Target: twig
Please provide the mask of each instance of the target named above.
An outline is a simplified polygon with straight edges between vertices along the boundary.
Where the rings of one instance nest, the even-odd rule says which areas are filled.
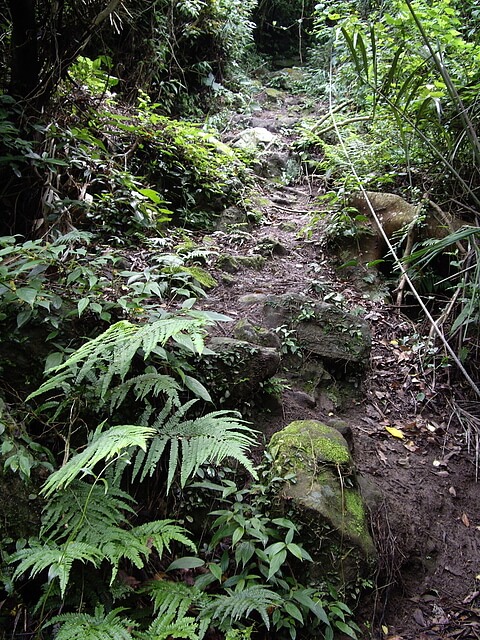
[[[311,210],[298,210],[292,209],[271,203],[269,206],[286,212],[292,213],[307,214],[311,213]]]
[[[404,253],[402,257],[402,263],[405,269],[402,273],[397,289],[396,305],[400,310],[403,300],[403,296],[404,290],[407,284],[406,271],[407,266],[406,264],[406,260],[411,254],[414,243],[415,227],[412,227],[408,233],[407,237],[407,241]]]

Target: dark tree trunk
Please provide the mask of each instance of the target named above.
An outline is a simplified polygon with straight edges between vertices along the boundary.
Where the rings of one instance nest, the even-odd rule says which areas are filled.
[[[11,76],[9,93],[17,99],[24,99],[32,95],[38,87],[39,75],[39,66],[37,40],[37,25],[35,9],[35,0],[8,0],[8,4],[12,21],[12,49]]]

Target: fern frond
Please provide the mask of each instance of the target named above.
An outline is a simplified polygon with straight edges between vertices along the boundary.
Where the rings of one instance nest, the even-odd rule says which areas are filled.
[[[181,389],[180,385],[171,376],[158,374],[157,372],[149,372],[127,380],[113,388],[110,398],[110,411],[112,412],[123,403],[129,391],[133,390],[136,399],[142,401],[149,395],[156,397],[163,393],[170,399],[173,405],[180,406],[180,401],[178,393]]]
[[[139,349],[145,359],[158,345],[163,346],[170,338],[196,353],[201,353],[204,347],[202,327],[212,322],[207,314],[184,310],[175,314],[167,314],[155,322],[138,327],[127,321],[117,322],[96,338],[85,343],[64,362],[52,370],[55,374],[35,391],[29,395],[28,400],[57,388],[64,389],[66,385],[79,384],[94,370],[100,370],[98,392],[100,399],[104,398],[114,378],[118,377],[123,382]]]
[[[192,607],[199,608],[204,608],[209,601],[209,597],[203,592],[195,586],[190,586],[184,583],[165,580],[152,580],[141,590],[153,598],[154,609],[158,616],[174,614],[182,618]]]
[[[91,615],[83,613],[67,613],[54,617],[46,626],[56,625],[59,623],[63,623],[55,634],[55,640],[131,640],[131,635],[130,630],[136,626],[134,622],[128,619],[119,617],[118,614],[125,610],[122,608],[117,608],[105,615],[103,607],[100,606],[95,609],[95,614]]]
[[[102,555],[99,549],[92,545],[75,541],[71,541],[59,546],[52,542],[45,544],[33,543],[29,548],[25,548],[15,553],[11,557],[10,562],[14,563],[19,562],[13,577],[17,578],[28,571],[31,577],[35,577],[38,573],[48,568],[49,580],[59,577],[61,595],[64,596],[73,562],[77,560],[84,562],[90,562],[96,567],[102,559]]]
[[[53,473],[42,486],[41,493],[47,497],[51,496],[55,491],[67,487],[80,473],[85,474],[92,470],[96,464],[103,460],[107,461],[119,455],[128,448],[136,447],[145,450],[147,441],[154,434],[154,430],[147,427],[132,425],[120,425],[109,428],[106,432],[102,432],[103,423],[93,434],[87,447],[80,453],[75,454],[65,465]]]
[[[42,515],[42,527],[39,536],[48,541],[54,539],[58,542],[68,537],[74,532],[77,541],[90,543],[98,547],[104,537],[105,530],[110,528],[123,526],[126,522],[125,513],[135,513],[132,504],[134,500],[129,494],[113,486],[108,486],[108,491],[103,484],[89,484],[80,480],[76,480],[66,489],[55,494],[46,506]]]
[[[180,617],[175,620],[173,614],[169,615],[158,616],[150,625],[146,632],[135,633],[135,637],[141,640],[166,640],[170,638],[185,638],[191,640],[200,640],[197,630],[198,625],[194,617]]]
[[[118,571],[121,560],[126,559],[139,569],[143,568],[152,548],[156,548],[161,557],[164,549],[168,549],[171,542],[176,541],[196,551],[196,547],[185,535],[186,531],[180,526],[173,524],[171,520],[149,522],[128,530],[117,527],[105,529],[103,533],[103,538],[99,544],[99,548],[112,567],[112,574],[110,583],[113,583]]]
[[[169,443],[169,453],[167,483],[167,491],[169,491],[180,459],[180,482],[183,487],[190,476],[194,475],[202,464],[209,462],[220,464],[225,458],[231,458],[239,462],[250,473],[256,478],[256,473],[251,461],[246,455],[250,447],[255,444],[255,431],[238,418],[238,414],[224,410],[213,412],[193,420],[180,420],[194,401],[183,406],[162,425],[157,419],[153,425],[159,432],[153,437],[147,456],[140,452],[140,462],[137,454],[135,465],[135,474],[143,463],[142,479],[153,474],[162,455]]]
[[[142,541],[146,548],[155,547],[159,555],[162,556],[165,548],[170,551],[170,542],[178,542],[189,548],[196,553],[197,550],[195,545],[190,539],[186,537],[186,530],[182,527],[174,523],[174,520],[158,520],[145,523],[132,529],[130,533],[138,539]]]
[[[224,595],[215,596],[212,602],[207,606],[202,615],[210,616],[213,619],[219,619],[220,624],[227,620],[229,623],[248,618],[254,610],[259,613],[267,629],[271,627],[268,612],[270,608],[279,606],[283,601],[282,597],[277,593],[265,587],[259,586],[252,586],[239,591],[226,590],[229,592]]]

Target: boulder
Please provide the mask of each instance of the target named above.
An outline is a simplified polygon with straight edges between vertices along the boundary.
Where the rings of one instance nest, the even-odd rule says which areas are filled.
[[[247,319],[243,319],[236,323],[233,332],[234,336],[236,339],[245,341],[252,344],[273,348],[279,351],[281,346],[281,343],[278,335],[262,327],[250,323]]]
[[[232,145],[237,148],[254,150],[260,147],[271,144],[275,139],[275,135],[267,129],[263,127],[251,127],[253,128],[246,129],[240,133],[237,139]]]
[[[274,475],[284,477],[294,474],[294,479],[286,483],[279,495],[281,513],[288,513],[290,518],[300,525],[302,542],[312,557],[314,563],[303,566],[309,573],[309,580],[320,581],[327,578],[341,587],[354,582],[361,576],[372,571],[375,558],[375,547],[369,531],[362,495],[356,485],[353,462],[347,442],[338,430],[315,420],[303,420],[293,422],[272,436],[269,446]]]
[[[329,360],[357,363],[367,363],[371,346],[371,336],[368,324],[364,320],[333,305],[323,302],[317,302],[298,294],[285,294],[276,296],[268,296],[264,304],[264,312],[265,324],[270,328],[275,328],[287,325],[295,328],[298,344],[310,353]]]
[[[280,356],[276,349],[253,344],[242,340],[220,337],[213,337],[208,344],[209,352],[204,355],[198,365],[198,369],[202,379],[212,395],[214,400],[221,403],[226,407],[239,408],[246,402],[250,403],[251,399],[262,389],[262,383],[274,376],[280,366]]]
[[[224,254],[218,257],[217,264],[219,268],[230,273],[236,273],[242,269],[251,269],[259,271],[264,267],[266,259],[261,255],[245,256]]]
[[[387,254],[387,246],[384,238],[372,214],[372,208],[379,220],[387,238],[394,241],[398,241],[401,230],[407,231],[411,230],[416,240],[430,238],[441,239],[462,226],[465,222],[454,218],[445,212],[439,219],[439,213],[428,209],[425,211],[421,206],[412,204],[397,194],[367,191],[354,193],[349,197],[348,204],[368,219],[367,224],[371,233],[361,233],[358,238],[363,261],[368,262],[379,260]],[[365,222],[360,223],[364,226]]]

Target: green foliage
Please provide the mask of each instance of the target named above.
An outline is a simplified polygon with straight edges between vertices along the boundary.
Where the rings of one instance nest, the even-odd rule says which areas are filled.
[[[121,321],[113,325],[98,337],[87,342],[69,357],[65,362],[50,370],[52,376],[36,391],[31,394],[30,399],[59,388],[68,396],[71,391],[87,385],[89,395],[95,399],[92,409],[98,411],[109,405],[112,412],[125,401],[129,391],[133,392],[138,400],[144,400],[148,394],[157,396],[162,392],[179,404],[177,384],[171,376],[158,374],[155,368],[147,368],[145,374],[125,380],[140,349],[145,361],[153,352],[160,361],[168,361],[168,352],[164,347],[167,341],[172,340],[180,347],[199,354],[203,349],[203,327],[210,322],[209,314],[187,310],[182,313],[166,314],[158,321],[143,325],[135,325],[127,321]],[[176,372],[186,378],[179,365]],[[195,381],[189,376],[191,388]],[[200,386],[200,392],[208,393]]]
[[[136,633],[133,637],[137,637],[141,640],[167,640],[171,638],[186,638],[189,640],[199,640],[202,636],[197,633],[198,625],[194,617],[178,616],[175,619],[173,614],[165,614],[154,619],[146,631]]]
[[[92,435],[87,446],[48,478],[42,489],[43,494],[48,497],[60,489],[68,487],[71,482],[81,474],[82,476],[90,474],[95,466],[102,461],[108,462],[121,456],[125,450],[132,448],[139,447],[145,451],[147,444],[147,439],[152,437],[154,431],[150,428],[130,425],[124,425],[111,427],[106,431],[102,431],[103,425],[98,428]]]
[[[21,335],[29,323],[41,324],[54,331],[52,338],[68,324],[73,325],[89,320],[93,326],[98,319],[104,323],[127,316],[135,318],[154,318],[160,316],[159,302],[172,297],[185,298],[205,296],[204,289],[214,285],[215,281],[197,262],[195,251],[181,254],[157,252],[146,258],[143,267],[136,271],[122,268],[128,258],[119,250],[108,249],[106,245],[93,249],[93,235],[86,232],[71,232],[50,243],[34,240],[21,243],[13,237],[0,238],[0,320],[8,329],[3,339],[10,334]]]
[[[248,619],[253,610],[259,614],[267,629],[271,627],[268,613],[268,609],[279,605],[282,601],[281,595],[265,587],[259,586],[251,586],[238,591],[227,590],[227,594],[218,596],[213,600],[205,611],[205,615],[211,615],[214,620],[218,618],[220,628],[230,628],[232,624],[242,619]]]
[[[356,103],[372,117],[371,134],[383,133],[383,139],[389,139],[389,147],[382,152],[394,167],[402,165],[413,185],[420,166],[428,164],[429,170],[440,160],[443,164],[442,171],[436,177],[443,185],[445,169],[458,180],[468,197],[473,197],[466,180],[462,180],[460,174],[470,175],[473,168],[470,163],[471,151],[476,158],[480,149],[474,130],[477,116],[476,100],[477,72],[480,50],[477,44],[463,35],[460,29],[463,22],[462,7],[453,5],[449,0],[443,0],[433,6],[422,2],[413,5],[407,0],[396,0],[365,17],[352,10],[349,4],[341,5],[333,19],[338,24],[335,50],[340,69],[337,81],[339,90],[355,91]],[[318,34],[324,33],[325,6],[321,7],[317,16]],[[349,160],[357,167],[359,160],[347,142]],[[359,174],[365,176],[360,163]],[[384,167],[388,170],[388,162],[384,161]]]
[[[17,423],[11,415],[3,399],[0,396],[0,435],[2,440],[0,448],[0,458],[5,472],[18,473],[19,477],[25,482],[29,482],[31,478],[32,469],[41,468],[48,471],[53,471],[53,460],[50,451],[31,438],[22,424]]]
[[[169,453],[167,491],[170,489],[177,466],[180,462],[180,486],[185,486],[188,478],[196,474],[201,465],[209,461],[218,465],[225,459],[230,458],[240,463],[250,473],[255,476],[255,469],[246,454],[255,441],[251,428],[227,411],[216,411],[192,420],[181,420],[188,405],[175,413],[165,422],[163,413],[154,421],[153,426],[157,430],[147,454],[140,452],[136,455],[134,475],[143,467],[141,481],[147,476],[152,476],[168,443]]]
[[[62,596],[64,595],[68,584],[72,567],[74,561],[89,562],[96,566],[100,563],[102,556],[101,551],[91,544],[72,540],[61,546],[53,542],[42,544],[37,541],[32,541],[30,546],[14,553],[10,558],[11,563],[19,562],[13,575],[14,579],[29,571],[32,578],[44,570],[48,569],[49,581],[58,577]]]
[[[45,133],[44,149],[55,149],[55,154],[50,160],[60,163],[68,177],[62,181],[62,188],[45,194],[44,220],[48,225],[57,224],[61,227],[66,219],[77,226],[92,228],[121,244],[138,237],[157,235],[165,230],[165,226],[172,218],[190,223],[209,224],[217,211],[242,197],[246,176],[245,165],[234,150],[219,141],[212,133],[192,124],[169,119],[158,114],[159,103],[150,103],[146,98],[126,114],[113,99],[91,107],[87,121],[79,114],[67,127],[58,122],[52,123]],[[50,154],[40,149],[36,156],[45,160]],[[56,173],[50,162],[47,169]]]
[[[94,60],[83,56],[79,56],[69,70],[70,77],[75,83],[79,84],[90,93],[94,95],[101,95],[114,86],[118,85],[118,78],[111,76],[110,73],[112,66],[112,59],[108,56],[100,56]]]
[[[119,615],[123,610],[122,608],[114,609],[106,614],[103,606],[97,606],[93,615],[82,613],[69,613],[56,616],[48,623],[48,626],[56,625],[61,622],[60,628],[56,632],[54,637],[58,640],[131,640],[131,630],[136,626],[133,621]]]

